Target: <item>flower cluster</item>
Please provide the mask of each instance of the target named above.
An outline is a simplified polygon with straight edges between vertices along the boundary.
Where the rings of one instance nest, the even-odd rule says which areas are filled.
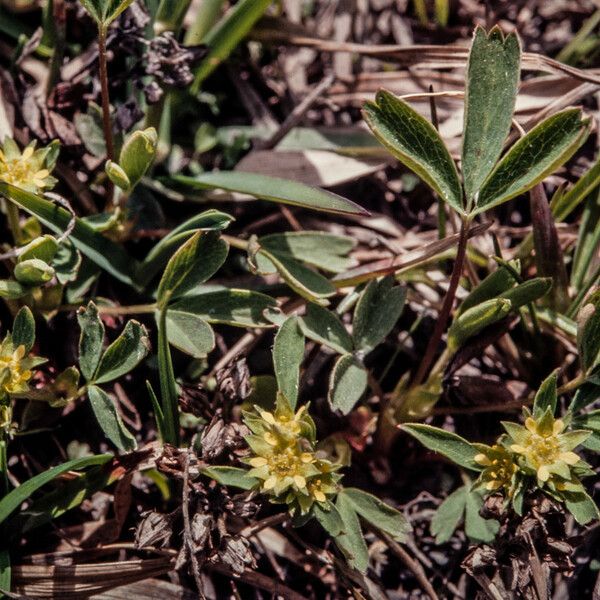
[[[574,450],[578,446],[592,433],[584,430],[566,431],[568,419],[555,418],[549,408],[535,418],[525,407],[525,415],[524,425],[505,421],[503,425],[507,433],[500,437],[497,444],[490,447],[482,444],[474,444],[480,452],[474,458],[475,462],[483,468],[477,483],[488,492],[504,491],[509,499],[514,495],[523,477],[535,477],[537,486],[544,489],[552,495],[559,495],[563,492],[579,492],[584,490],[579,478],[588,474],[589,467]]]
[[[0,399],[5,399],[11,395],[24,393],[28,391],[29,387],[28,383],[32,376],[32,368],[44,362],[44,359],[37,357],[30,357],[26,356],[26,348],[22,344],[15,347],[10,332],[4,339],[0,345]]]
[[[13,139],[6,137],[0,149],[0,180],[34,193],[44,189],[52,188],[56,183],[56,179],[50,174],[55,164],[58,152],[58,146],[54,144],[36,150],[36,142],[31,142],[22,152]]]
[[[273,502],[287,504],[291,514],[307,515],[315,503],[327,504],[330,497],[338,491],[338,481],[342,478],[337,472],[341,466],[319,456],[319,452],[315,450],[315,426],[307,411],[307,406],[302,406],[295,414],[284,396],[280,392],[275,409],[272,413],[256,406],[254,411],[245,413],[244,421],[253,434],[245,437],[253,455],[245,461],[251,468],[247,475],[259,481],[258,487],[262,493],[267,494]]]

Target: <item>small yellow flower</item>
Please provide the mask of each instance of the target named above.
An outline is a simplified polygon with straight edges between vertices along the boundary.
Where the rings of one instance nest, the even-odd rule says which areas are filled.
[[[21,153],[15,142],[10,138],[6,138],[0,150],[0,180],[26,190],[34,192],[52,187],[57,182],[50,174],[56,158],[51,145],[36,151],[34,142],[30,143]]]
[[[566,424],[562,419],[555,419],[548,409],[542,416],[536,419],[527,412],[524,427],[514,423],[505,423],[504,425],[510,437],[510,450],[521,457],[526,469],[535,473],[540,486],[548,482],[555,477],[565,480],[572,480],[571,468],[581,461],[580,457],[573,450],[591,434],[587,431],[573,431],[565,432]]]
[[[20,344],[12,353],[0,355],[0,385],[5,392],[12,394],[27,391],[28,387],[27,383],[32,375],[31,369],[23,368],[23,359],[25,355],[25,347]]]
[[[503,488],[508,492],[509,496],[512,495],[513,478],[518,468],[511,455],[501,444],[496,444],[490,447],[489,446],[477,445],[481,452],[474,457],[474,461],[478,464],[484,467],[479,480],[486,490],[492,492]]]

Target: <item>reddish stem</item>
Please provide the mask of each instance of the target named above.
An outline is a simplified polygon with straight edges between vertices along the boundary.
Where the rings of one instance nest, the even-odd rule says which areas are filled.
[[[450,316],[459,281],[464,267],[468,239],[469,221],[463,217],[461,226],[456,258],[454,264],[448,289],[432,335],[429,340],[426,350],[413,381],[412,385],[415,386],[423,382],[431,367],[435,357],[436,352]]]

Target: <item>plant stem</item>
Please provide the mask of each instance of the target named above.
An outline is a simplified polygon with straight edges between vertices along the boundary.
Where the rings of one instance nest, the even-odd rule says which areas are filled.
[[[413,386],[419,385],[426,377],[435,357],[435,354],[446,327],[452,308],[457,288],[464,265],[468,240],[468,232],[470,222],[468,218],[463,217],[461,224],[457,253],[448,289],[446,294],[432,335],[429,340],[425,353],[412,383]]]
[[[1,473],[0,478],[0,499],[4,497],[8,492],[9,488],[8,475],[7,446],[6,435],[3,432],[1,440],[0,438],[0,469]]]
[[[6,199],[6,208],[7,218],[9,226],[15,245],[20,245],[22,239],[21,230],[19,219],[19,214],[18,207],[12,202]]]
[[[98,32],[99,60],[99,72],[101,87],[101,93],[103,120],[103,130],[106,146],[106,155],[108,160],[114,160],[114,146],[111,121],[107,61],[106,37],[107,33],[106,27],[100,26]]]
[[[559,387],[557,391],[557,395],[559,396],[563,394],[571,392],[575,390],[579,387],[584,384],[587,378],[584,373],[580,373],[578,376]]]

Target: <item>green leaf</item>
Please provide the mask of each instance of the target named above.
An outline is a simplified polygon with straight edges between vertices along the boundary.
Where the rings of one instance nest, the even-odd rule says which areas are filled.
[[[533,408],[533,415],[536,419],[541,417],[549,407],[551,414],[554,414],[557,402],[557,382],[558,370],[555,370],[543,381],[535,396]]]
[[[329,503],[327,509],[322,507],[320,504],[315,503],[313,506],[313,514],[317,520],[329,535],[331,535],[334,539],[344,534],[344,523],[338,510],[333,504]]]
[[[150,348],[150,344],[146,328],[138,322],[130,319],[119,337],[107,348],[102,357],[93,378],[94,383],[105,383],[118,378],[128,373],[144,359]]]
[[[10,592],[11,588],[11,564],[10,555],[7,549],[0,551],[0,593],[5,592]]]
[[[21,283],[26,285],[35,286],[41,285],[48,282],[54,277],[55,273],[54,269],[49,265],[43,261],[38,259],[30,259],[16,264],[13,273],[16,280]]]
[[[346,557],[350,565],[361,573],[365,573],[367,569],[369,561],[368,551],[354,504],[342,493],[337,495],[336,507],[342,519],[344,529],[342,534],[334,538],[336,543]]]
[[[275,255],[261,248],[256,256],[259,261],[259,265],[261,268],[260,258],[266,259],[276,270],[285,282],[295,291],[301,296],[312,302],[322,305],[327,305],[329,302],[325,299],[332,296],[337,292],[335,286],[327,279],[315,271],[292,259],[287,258],[285,255]]]
[[[394,286],[394,276],[388,276],[379,281],[375,280],[371,281],[361,295],[354,312],[353,329],[353,337],[356,348],[365,352],[369,352],[379,344],[391,332],[402,312],[406,299],[406,289],[400,286]]]
[[[197,94],[203,81],[220,63],[228,58],[230,54],[250,31],[256,22],[264,13],[271,3],[271,0],[241,0],[227,12],[219,22],[203,37],[202,42],[208,46],[210,51],[196,71],[194,82],[191,89],[193,95]]]
[[[89,302],[85,309],[81,308],[78,310],[77,317],[81,331],[79,341],[79,364],[81,372],[87,381],[92,380],[102,357],[102,350],[104,338],[104,326],[98,315],[98,310],[96,306],[93,302]]]
[[[446,498],[438,508],[435,513],[431,521],[431,533],[436,537],[436,544],[442,544],[450,540],[454,532],[460,524],[465,512],[468,490],[468,486],[461,486]]]
[[[429,425],[413,423],[411,424],[401,424],[401,429],[407,432],[429,449],[442,454],[458,465],[471,470],[480,471],[481,467],[474,461],[474,457],[478,454],[477,448],[458,435]]]
[[[92,409],[95,415],[96,419],[104,434],[120,451],[125,452],[131,451],[135,449],[137,445],[134,437],[125,427],[112,399],[100,388],[94,385],[88,386],[88,395]]]
[[[166,316],[167,310],[166,305],[160,312],[158,327],[158,343],[157,354],[163,418],[163,441],[177,447],[179,446],[179,417],[178,390],[173,368],[172,360],[169,348],[167,322]]]
[[[155,393],[151,383],[146,379],[146,387],[153,409],[156,423],[159,434],[160,439],[164,442],[164,417],[162,408]]]
[[[173,254],[166,267],[158,287],[157,298],[159,307],[183,294],[209,279],[221,266],[225,260],[228,250],[228,246],[219,236],[218,232],[197,232]]]
[[[241,327],[272,327],[272,323],[265,317],[265,311],[278,308],[276,300],[267,295],[249,290],[241,289],[219,289],[215,291],[207,291],[192,295],[185,295],[169,305],[169,310],[177,310],[192,313],[211,323],[221,323]]]
[[[597,506],[593,499],[584,491],[580,492],[574,492],[568,493],[564,491],[562,495],[564,499],[566,508],[580,525],[584,525],[593,520],[600,518],[600,514]]]
[[[359,400],[362,396],[367,386],[368,377],[366,369],[352,354],[344,354],[338,358],[331,373],[328,394],[328,398],[331,405],[334,410],[339,410],[344,414],[348,414]]]
[[[75,219],[75,226],[70,235],[70,239],[77,248],[94,263],[119,280],[134,287],[132,276],[136,268],[137,262],[124,251],[122,247],[97,232],[88,224],[80,219]],[[72,216],[68,211],[54,203],[32,193],[0,181],[0,194],[39,219],[46,226],[58,234],[63,234],[72,220]]]
[[[31,349],[35,341],[35,321],[32,312],[28,307],[24,306],[19,311],[14,319],[12,333],[12,340],[15,347],[22,345],[25,347],[26,355]]]
[[[586,382],[578,388],[571,404],[568,409],[574,414],[577,413],[600,398],[600,385],[590,382]]]
[[[89,466],[101,465],[112,459],[110,453],[88,457],[74,459],[47,470],[31,478],[9,493],[0,500],[0,523],[2,523],[24,502],[34,493],[39,489],[57,477],[69,471],[83,469]]]
[[[248,471],[240,468],[225,466],[210,466],[202,469],[201,473],[223,485],[230,486],[246,490],[251,490],[259,483],[258,479],[247,476]]]
[[[52,262],[58,282],[65,286],[68,283],[75,282],[78,278],[79,271],[82,264],[82,258],[81,253],[77,250],[73,244],[67,241],[59,246],[58,250]]]
[[[167,310],[167,335],[169,343],[180,350],[196,358],[203,358],[214,349],[215,343],[215,339],[213,331],[210,325],[201,317],[193,313],[174,309],[170,307]],[[157,321],[160,317],[157,314]]]
[[[20,262],[31,259],[38,259],[43,261],[46,263],[51,263],[58,250],[59,246],[56,240],[53,236],[47,234],[33,240],[20,250],[17,261]]]
[[[141,179],[149,168],[155,156],[157,143],[157,131],[152,127],[142,130],[135,131],[128,136],[121,149],[119,160],[119,165],[124,171],[130,183],[130,187],[134,187]]]
[[[300,369],[304,354],[305,345],[304,336],[299,326],[298,316],[289,316],[280,328],[275,337],[273,349],[273,362],[278,388],[289,402],[292,409],[296,406],[299,390]]]
[[[244,193],[260,199],[285,204],[293,205],[316,210],[341,214],[347,214],[368,215],[367,211],[349,200],[331,192],[315,187],[294,181],[266,176],[259,174],[234,171],[219,171],[200,175],[195,177],[177,176],[174,181],[183,186],[193,190],[206,189],[222,189],[227,191]]]
[[[402,163],[414,172],[439,194],[441,199],[447,202],[460,214],[464,214],[461,185],[455,163],[436,129],[408,104],[388,91],[380,90],[377,94],[374,102],[367,102],[363,109],[363,115],[368,125],[378,140]]]
[[[500,155],[510,129],[520,75],[520,44],[514,32],[505,37],[499,27],[494,27],[487,35],[483,28],[477,26],[468,61],[465,97],[465,110],[462,155],[461,167],[467,201],[471,202],[483,183],[494,167]]]
[[[471,214],[475,215],[505,202],[529,190],[567,161],[587,138],[590,130],[590,120],[582,118],[581,109],[568,109],[549,117],[539,124],[513,145],[486,180],[476,200],[476,206]]]
[[[459,309],[459,314],[465,313],[465,311],[478,305],[485,301],[496,298],[502,293],[508,290],[514,285],[515,281],[514,276],[509,269],[503,266],[499,266],[496,270],[491,273],[480,282],[468,295],[461,303]],[[516,271],[520,272],[520,263],[514,265]]]
[[[0,280],[0,297],[5,299],[12,300],[20,298],[28,294],[30,290],[28,287],[24,286],[17,282],[12,280]]]
[[[101,28],[105,28],[125,10],[129,7],[133,0],[80,0],[85,9]]]
[[[478,542],[489,543],[493,541],[499,529],[500,523],[493,519],[485,519],[480,515],[480,511],[483,505],[483,497],[478,492],[468,491],[466,495],[465,526],[465,533],[470,539]]]
[[[552,279],[548,277],[537,277],[526,281],[514,287],[499,294],[498,298],[511,301],[511,309],[515,310],[539,299],[548,293],[552,286]]]
[[[322,307],[313,304],[309,304],[306,309],[306,313],[300,320],[300,327],[305,335],[310,339],[318,343],[326,345],[340,353],[345,353],[352,352],[353,348],[353,343],[351,337],[338,317],[332,312]]]
[[[266,235],[258,239],[260,246],[273,253],[280,255],[285,255],[289,257],[329,272],[338,273],[351,268],[356,262],[347,256],[357,243],[352,237],[331,234],[319,231],[298,231]]]
[[[577,343],[583,370],[586,373],[591,370],[594,366],[600,362],[600,290],[597,290],[589,295],[579,313],[577,319]]]
[[[511,301],[503,298],[497,298],[485,301],[467,310],[456,318],[451,325],[448,331],[448,339],[447,343],[449,350],[455,351],[468,339],[474,336],[490,325],[499,321],[505,317],[510,311],[512,307]]]
[[[344,495],[345,499],[349,502],[357,513],[366,521],[375,527],[387,533],[399,542],[405,541],[412,530],[411,526],[404,515],[375,496],[356,488],[344,488],[339,495]]]
[[[600,227],[597,226],[600,221],[600,193],[594,192],[590,196],[584,206],[579,228],[578,237],[572,266],[570,283],[573,288],[578,291],[582,290],[589,280],[589,272],[595,258],[597,250],[600,246]]]
[[[155,245],[142,262],[137,265],[136,280],[145,287],[157,273],[163,269],[174,252],[178,248],[198,231],[219,231],[225,229],[234,219],[229,215],[214,209],[210,209],[192,217],[175,228]]]

